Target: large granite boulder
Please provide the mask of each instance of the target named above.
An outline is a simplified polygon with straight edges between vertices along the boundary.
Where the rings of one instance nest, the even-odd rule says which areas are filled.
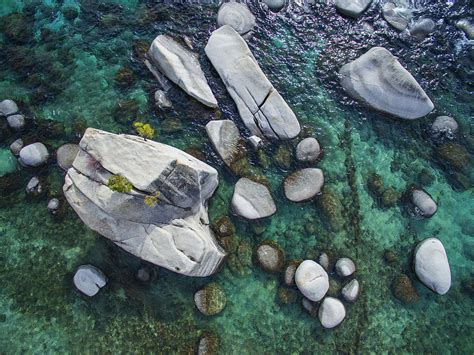
[[[218,186],[218,176],[216,170],[193,157],[173,147],[131,135],[118,135],[90,128],[85,133],[79,145],[80,149],[73,163],[73,167],[68,170],[63,189],[67,200],[85,224],[100,234],[108,238],[127,251],[144,260],[182,274],[193,276],[208,276],[216,271],[225,255],[215,240],[208,225],[207,201]],[[122,193],[108,187],[109,178],[117,175],[124,177],[131,185],[131,191]],[[157,196],[155,204],[148,205],[145,200]]]
[[[146,55],[147,60],[145,62],[149,69],[156,77],[161,78],[157,71],[163,74],[190,95],[205,105],[214,108],[218,106],[217,101],[212,92],[208,84],[200,65],[197,54],[193,52],[172,37],[167,35],[160,35],[154,39]]]
[[[239,147],[238,147],[241,137],[238,129],[234,122],[230,120],[215,120],[209,122],[206,126],[206,131],[213,146],[217,153],[227,166],[231,167],[231,165],[236,159],[239,153]]]
[[[349,16],[355,18],[359,17],[366,9],[368,7],[372,0],[336,0],[336,7],[338,11],[347,16]]]
[[[341,84],[350,96],[378,110],[406,119],[414,119],[422,117],[426,115],[433,110],[434,106],[432,102],[414,78],[399,62],[389,51],[381,47],[374,47],[357,59],[343,66],[339,71]]]
[[[246,178],[242,178],[236,183],[231,203],[233,212],[240,216],[251,220],[263,218],[273,215],[276,211],[276,206],[269,190],[266,186]]]
[[[451,285],[451,275],[450,268],[446,252],[443,245],[439,239],[435,238],[429,238],[419,243],[415,251],[414,265],[416,274],[423,284],[435,292],[441,295],[447,293]]]
[[[255,25],[256,20],[255,17],[246,5],[241,3],[233,2],[228,2],[222,4],[218,12],[217,18],[218,26],[230,25],[230,26],[241,35],[245,35],[251,31]]]
[[[205,48],[205,52],[224,83],[229,93],[237,105],[240,116],[252,135],[265,136],[280,139],[290,139],[296,137],[300,131],[300,125],[294,113],[270,82],[260,68],[255,58],[244,40],[232,27],[225,25],[213,32]]]
[[[329,289],[329,280],[327,272],[317,263],[311,260],[304,260],[298,267],[295,274],[295,282],[298,288],[305,297],[312,301],[317,302],[321,300],[326,294]]]
[[[326,297],[322,303],[319,309],[318,316],[322,326],[329,329],[335,327],[341,323],[344,319],[346,315],[345,307],[341,301],[335,298],[331,297]]]

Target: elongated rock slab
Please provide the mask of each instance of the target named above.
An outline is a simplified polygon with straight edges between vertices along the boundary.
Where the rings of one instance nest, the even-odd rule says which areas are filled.
[[[389,51],[381,47],[374,47],[357,59],[343,66],[339,71],[341,84],[350,96],[378,110],[406,119],[414,119],[422,117],[426,115],[433,110],[434,106],[432,102],[421,87],[413,77],[399,62]]]
[[[151,72],[156,76],[156,70],[162,73],[168,78],[190,95],[205,105],[213,108],[218,106],[217,101],[212,92],[208,84],[200,65],[197,54],[193,52],[168,35],[159,35],[152,43],[146,55],[147,59],[146,63]]]
[[[68,202],[87,226],[109,239],[125,250],[142,259],[179,273],[191,276],[208,276],[216,271],[225,255],[215,240],[208,226],[207,201],[218,186],[218,176],[216,170],[193,157],[173,147],[129,135],[117,135],[103,131],[88,128],[79,144],[80,149],[73,163],[73,167],[68,170],[63,189]],[[122,175],[134,186],[129,193],[122,193],[111,190],[107,185],[109,178],[113,175]],[[146,197],[159,193],[156,205],[150,206],[144,202]]]
[[[262,71],[244,40],[232,27],[225,25],[214,31],[211,36],[205,49],[206,54],[223,81],[229,93],[235,102],[242,120],[253,135],[264,136],[280,139],[292,139],[300,133],[300,125],[294,113],[270,82]]]

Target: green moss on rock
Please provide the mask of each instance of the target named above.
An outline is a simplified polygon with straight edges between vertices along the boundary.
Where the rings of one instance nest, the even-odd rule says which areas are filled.
[[[221,312],[225,308],[227,301],[226,295],[221,287],[216,283],[210,283],[200,290],[195,293],[194,298],[196,306],[201,313],[207,316],[215,315]]]

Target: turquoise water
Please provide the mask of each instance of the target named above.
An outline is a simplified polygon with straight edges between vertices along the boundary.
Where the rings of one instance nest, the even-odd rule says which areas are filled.
[[[357,22],[337,15],[332,5],[316,4],[301,7],[294,5],[278,15],[265,12],[255,1],[248,4],[257,17],[257,26],[248,43],[264,72],[292,107],[307,133],[317,137],[324,148],[324,158],[316,165],[325,171],[326,195],[333,194],[340,205],[338,232],[331,228],[320,202],[292,204],[283,197],[281,180],[298,166],[292,156],[289,167],[282,168],[276,159],[279,148],[292,151],[297,141],[272,145],[267,152],[268,166],[252,155],[248,156],[256,171],[268,178],[279,211],[271,219],[252,224],[232,216],[228,209],[236,177],[225,169],[214,154],[205,135],[204,124],[216,117],[233,119],[243,129],[234,104],[202,51],[211,31],[215,30],[218,5],[166,5],[151,1],[4,1],[0,4],[0,99],[13,98],[27,117],[27,129],[21,133],[8,132],[2,121],[0,141],[0,353],[113,353],[122,352],[193,353],[200,335],[210,331],[220,337],[220,353],[466,353],[474,353],[473,282],[474,213],[472,156],[474,151],[472,49],[454,23],[457,19],[474,15],[467,1],[458,1],[450,8],[443,2],[414,2],[422,15],[429,15],[441,23],[433,35],[421,43],[403,39],[384,22],[376,3]],[[160,133],[155,139],[182,149],[202,150],[205,160],[220,171],[220,187],[210,202],[211,221],[228,214],[235,225],[237,242],[254,250],[258,243],[269,238],[281,244],[288,259],[316,258],[323,250],[334,258],[348,256],[356,262],[363,293],[356,303],[347,306],[347,319],[336,329],[326,330],[300,306],[301,296],[292,304],[281,304],[277,294],[282,284],[281,275],[266,274],[253,262],[238,268],[230,259],[218,274],[204,279],[193,279],[154,267],[157,277],[149,286],[138,283],[133,276],[142,263],[87,228],[69,207],[60,218],[53,218],[46,209],[48,198],[61,196],[63,174],[54,162],[35,171],[17,168],[7,147],[20,135],[25,142],[42,141],[53,151],[65,142],[77,142],[84,127],[90,126],[114,132],[134,132],[131,123],[137,119],[149,121]],[[377,44],[390,49],[423,86],[434,103],[436,111],[415,122],[401,121],[369,110],[348,99],[339,86],[336,73],[339,67]],[[219,112],[206,109],[175,87],[169,92],[174,108],[165,112],[154,107],[152,95],[159,85],[141,62],[141,51],[161,32],[188,36],[201,56],[201,63],[220,105]],[[433,235],[442,240],[449,258],[453,282],[450,291],[444,297],[434,294],[417,281],[411,267],[412,251],[418,242]],[[438,203],[438,212],[427,221],[410,218],[403,197],[395,206],[384,208],[368,189],[368,177],[373,171],[380,175],[387,187],[391,186],[402,195],[413,183],[426,189]],[[461,134],[457,141],[468,156],[457,169],[440,156],[440,145],[430,139],[426,129],[437,115],[451,115],[459,122]],[[77,266],[88,263],[98,266],[110,280],[98,296],[88,300],[75,290],[71,280]],[[194,307],[193,294],[209,281],[219,282],[228,297],[225,311],[213,317],[202,316]],[[396,299],[390,289],[391,281],[402,272],[410,276],[419,294],[419,302],[409,306]],[[23,187],[34,174],[48,182],[48,193],[37,199],[27,197]],[[118,85],[114,77],[121,66],[131,70],[135,79],[125,85]],[[182,129],[171,133],[163,123],[166,119],[180,120]],[[394,252],[397,260],[390,264],[383,259],[386,251]],[[373,35],[363,31],[362,21],[375,27]]]

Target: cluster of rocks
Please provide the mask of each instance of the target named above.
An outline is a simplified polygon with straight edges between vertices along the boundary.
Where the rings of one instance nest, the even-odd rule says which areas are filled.
[[[19,110],[17,105],[14,101],[9,99],[6,99],[0,102],[0,116],[6,117],[7,122],[9,127],[14,130],[18,131],[22,129],[25,125],[25,119],[23,115],[19,113]]]

